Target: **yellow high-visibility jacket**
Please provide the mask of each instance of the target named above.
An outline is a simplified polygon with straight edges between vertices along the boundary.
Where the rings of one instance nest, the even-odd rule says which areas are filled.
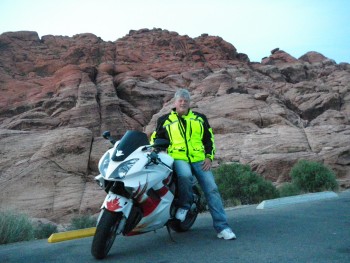
[[[183,160],[189,162],[197,162],[202,161],[206,158],[213,160],[215,152],[214,136],[213,132],[205,115],[197,112],[194,112],[190,109],[187,115],[179,117],[174,108],[170,113],[162,116],[158,119],[156,129],[151,136],[151,144],[153,144],[154,139],[159,138],[169,139],[170,145],[168,149],[168,154],[176,160]]]

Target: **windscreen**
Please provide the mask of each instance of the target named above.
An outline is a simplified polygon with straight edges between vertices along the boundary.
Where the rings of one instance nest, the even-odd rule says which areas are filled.
[[[145,145],[149,145],[149,141],[146,134],[142,132],[136,131],[128,130],[124,135],[120,141],[114,152],[112,157],[110,158],[114,161],[121,161],[125,160],[128,156],[138,148]]]

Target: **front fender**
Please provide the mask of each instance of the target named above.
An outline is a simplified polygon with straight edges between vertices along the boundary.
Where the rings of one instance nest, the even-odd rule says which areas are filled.
[[[112,193],[108,193],[101,207],[101,209],[106,209],[112,212],[122,212],[127,219],[129,215],[133,204],[131,199]]]

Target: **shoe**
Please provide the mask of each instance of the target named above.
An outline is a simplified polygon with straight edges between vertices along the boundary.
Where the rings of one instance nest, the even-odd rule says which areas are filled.
[[[182,222],[185,220],[188,210],[187,209],[179,208],[177,211],[175,216],[176,218],[177,219]]]
[[[230,228],[227,228],[223,230],[219,233],[217,235],[218,238],[223,238],[225,240],[232,240],[236,239],[236,236]]]

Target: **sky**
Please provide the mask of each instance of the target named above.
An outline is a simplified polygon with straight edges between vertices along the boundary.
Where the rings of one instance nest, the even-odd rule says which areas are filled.
[[[297,58],[310,51],[316,51],[333,60],[337,63],[345,62],[350,63],[350,0],[344,0],[146,0],[9,0],[0,0],[0,33],[19,31],[36,31],[40,37],[47,35],[73,36],[82,33],[92,33],[106,41],[114,41],[127,35],[130,30],[161,28],[194,38],[204,33],[214,36],[219,36],[236,47],[238,53],[246,53],[252,62],[261,62],[262,58],[270,55],[273,49],[278,48]]]

